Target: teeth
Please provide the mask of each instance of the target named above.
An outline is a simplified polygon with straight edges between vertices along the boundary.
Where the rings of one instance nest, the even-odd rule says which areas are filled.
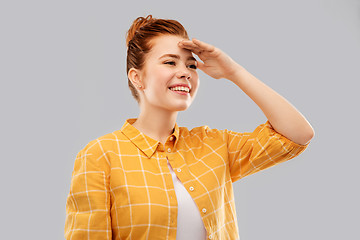
[[[186,87],[179,86],[177,87],[170,88],[170,90],[175,91],[184,91],[188,93],[190,92],[190,89]]]

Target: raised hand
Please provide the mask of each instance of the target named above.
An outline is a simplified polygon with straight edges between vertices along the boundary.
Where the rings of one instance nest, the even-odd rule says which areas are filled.
[[[203,71],[208,75],[216,79],[225,78],[231,80],[232,76],[242,67],[238,64],[225,53],[219,49],[211,45],[196,39],[190,40],[184,40],[179,43],[179,47],[190,50],[198,56],[203,62],[198,61],[198,68]]]
[[[314,135],[314,131],[312,127],[301,113],[283,97],[250,73],[244,68],[233,60],[226,54],[219,49],[209,44],[203,42],[196,39],[179,41],[179,47],[190,50],[196,54],[203,62],[198,61],[198,68],[215,79],[224,78],[228,79],[234,83],[246,93],[261,109],[271,124],[271,125],[276,131],[297,144],[304,145],[308,144]]]

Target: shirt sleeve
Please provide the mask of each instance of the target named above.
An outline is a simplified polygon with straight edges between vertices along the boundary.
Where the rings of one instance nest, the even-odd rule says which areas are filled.
[[[291,159],[299,155],[306,149],[310,142],[305,145],[301,145],[294,142],[274,130],[268,120],[266,123],[260,125],[252,132],[239,133],[234,131],[224,130],[225,140],[227,141],[229,165],[232,182],[236,181],[247,176],[268,168]]]
[[[109,181],[109,172],[110,166],[106,158],[106,155],[102,153],[99,143],[91,142],[77,154],[74,165],[74,169],[72,175],[70,190],[69,194],[67,198],[66,207],[65,238],[74,240],[83,239],[111,239],[112,235],[111,229],[110,206]]]

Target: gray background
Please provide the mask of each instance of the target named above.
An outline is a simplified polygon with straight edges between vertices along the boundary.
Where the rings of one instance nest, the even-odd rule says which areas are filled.
[[[116,1],[76,1],[1,1],[0,5],[1,129],[1,239],[63,239],[66,199],[69,189],[75,156],[89,141],[121,128],[125,120],[138,115],[138,107],[127,86],[125,62],[126,57],[125,34],[134,18],[152,13],[154,17],[178,19],[188,30],[189,35],[219,47],[245,68],[288,100],[305,116],[315,129],[315,137],[306,151],[295,159],[250,176],[234,183],[238,220],[241,240],[360,239],[358,228],[360,211],[359,184],[359,110],[360,2],[355,0],[315,0],[289,1],[283,0],[209,1],[137,1],[133,3]],[[260,124],[266,121],[265,115],[249,97],[230,81],[212,79],[200,71],[201,85],[195,102],[188,110],[179,114],[178,124],[190,128],[203,125],[242,132],[252,131]]]

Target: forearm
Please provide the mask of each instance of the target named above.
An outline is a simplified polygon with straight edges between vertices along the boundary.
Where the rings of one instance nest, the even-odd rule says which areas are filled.
[[[238,70],[228,79],[233,82],[257,104],[263,112],[275,130],[298,144],[304,145],[308,143],[314,135],[314,130],[302,114],[290,103],[283,97],[254,76],[241,66],[238,64]]]

